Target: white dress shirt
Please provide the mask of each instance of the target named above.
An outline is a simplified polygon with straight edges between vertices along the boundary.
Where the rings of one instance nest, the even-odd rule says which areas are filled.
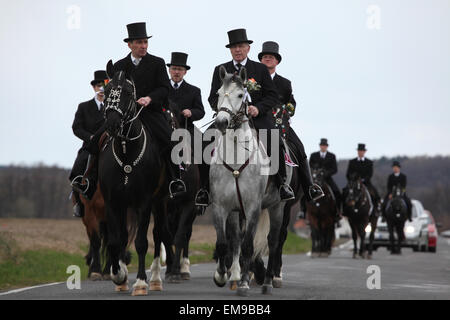
[[[239,63],[243,66],[241,67],[245,67],[246,64],[248,60],[248,58],[247,58],[241,62]],[[233,59],[233,63],[236,70],[237,70],[237,64],[240,62],[238,62],[234,60]]]
[[[271,75],[272,81],[276,75],[276,72],[272,73]]]
[[[143,58],[135,58],[131,53],[131,57],[132,63],[136,66],[138,66],[142,59]]]
[[[97,105],[99,112],[101,109],[101,104],[104,102],[102,102],[97,99],[97,95],[95,95],[94,99]]]
[[[364,162],[365,161],[365,157],[361,158],[358,158],[358,161],[360,161]]]
[[[324,159],[326,156],[327,152],[320,152],[321,159],[322,157]]]
[[[175,88],[175,82],[171,79],[170,81],[173,88],[175,89],[179,89],[184,81],[185,80],[181,80],[178,84],[178,88]]]

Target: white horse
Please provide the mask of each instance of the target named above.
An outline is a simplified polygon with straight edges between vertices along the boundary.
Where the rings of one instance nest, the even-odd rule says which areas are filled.
[[[268,176],[269,165],[264,148],[257,139],[255,131],[251,129],[247,115],[248,101],[249,97],[246,87],[247,73],[244,67],[238,75],[228,74],[222,66],[220,74],[223,84],[219,90],[218,111],[216,122],[216,128],[223,134],[216,141],[214,155],[211,161],[210,174],[210,182],[213,217],[217,235],[216,252],[218,263],[214,278],[216,285],[223,287],[228,280],[233,284],[239,283],[237,293],[245,297],[248,293],[250,278],[249,274],[251,261],[269,246],[269,259],[262,292],[270,295],[272,291],[273,269],[283,216],[284,202],[280,201],[279,192],[276,186]],[[227,254],[232,256],[232,265],[228,271],[225,262]],[[287,181],[289,184],[292,174],[292,169],[287,167]],[[229,280],[227,271],[231,273]]]

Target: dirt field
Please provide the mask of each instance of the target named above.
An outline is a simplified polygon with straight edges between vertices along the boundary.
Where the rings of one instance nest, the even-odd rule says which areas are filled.
[[[60,250],[71,253],[87,254],[81,248],[88,246],[88,240],[84,225],[81,220],[75,218],[71,220],[28,219],[0,219],[0,233],[14,240],[20,249],[25,250],[47,249]],[[209,243],[215,243],[216,238],[216,234],[213,226],[205,225],[194,225],[191,242],[200,244]],[[153,247],[152,226],[150,226],[148,238],[151,250]]]

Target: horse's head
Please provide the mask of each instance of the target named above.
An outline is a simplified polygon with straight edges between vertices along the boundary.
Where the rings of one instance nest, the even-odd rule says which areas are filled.
[[[314,183],[318,185],[323,185],[324,181],[324,170],[321,168],[315,167],[311,169],[311,173],[313,180]]]
[[[347,185],[348,192],[345,201],[346,205],[350,207],[354,208],[355,206],[359,201],[362,197],[365,191],[364,186],[364,185],[358,175],[351,175]]]
[[[218,130],[220,130],[224,135],[227,129],[238,129],[246,118],[247,110],[247,101],[248,93],[245,87],[245,83],[247,80],[247,73],[245,68],[242,68],[238,76],[234,74],[227,73],[225,68],[221,65],[219,72],[222,82],[222,86],[218,91],[218,106],[217,104],[218,113],[215,122]]]
[[[400,185],[396,185],[398,186],[394,186],[393,191],[392,193],[393,197],[390,203],[390,206],[393,212],[397,215],[398,214],[402,214],[404,210],[405,212],[406,210],[406,205],[404,202],[403,197],[404,191]]]
[[[135,116],[136,112],[136,89],[133,81],[126,78],[125,72],[119,71],[113,75],[112,79],[105,88],[105,98],[106,96],[105,104],[107,127],[108,132],[112,135],[117,136],[119,129],[123,128],[124,124]],[[112,63],[111,60],[108,64],[107,70],[111,73],[111,67]],[[107,74],[111,78],[110,73]]]

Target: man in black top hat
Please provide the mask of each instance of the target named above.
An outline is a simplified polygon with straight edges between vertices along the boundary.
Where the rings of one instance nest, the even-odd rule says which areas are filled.
[[[338,210],[336,218],[339,219],[341,209],[342,197],[339,189],[334,180],[332,176],[336,174],[338,170],[337,165],[336,156],[332,153],[328,151],[328,140],[324,138],[320,142],[320,151],[311,154],[309,163],[311,168],[323,169],[325,182],[329,185],[333,192],[335,197]]]
[[[264,129],[275,129],[271,115],[272,108],[278,103],[277,92],[266,66],[260,63],[252,61],[248,57],[250,46],[254,41],[247,39],[247,34],[245,29],[237,29],[228,32],[229,42],[225,47],[229,48],[232,56],[232,61],[218,66],[214,70],[210,94],[208,100],[213,110],[217,111],[218,96],[217,92],[220,88],[222,84],[219,73],[220,66],[224,66],[228,73],[239,73],[244,66],[247,72],[248,78],[252,78],[261,86],[260,90],[250,92],[251,100],[251,104],[248,108],[248,115],[252,117],[255,128],[259,130]],[[286,172],[284,156],[284,151],[279,151],[279,170],[275,180],[279,188],[281,201],[286,201],[294,198],[294,194],[291,188],[286,182]],[[197,203],[206,203],[207,195],[206,191],[202,189],[197,198]],[[267,152],[271,156],[270,144],[270,132],[269,130],[267,145]],[[208,178],[208,173],[209,167],[207,170],[203,170],[202,178]],[[312,193],[311,196],[316,197],[316,191],[311,189]],[[279,145],[281,150],[283,145],[280,137]],[[205,188],[209,187],[209,182],[206,183]]]
[[[171,62],[167,65],[169,68],[170,79],[169,100],[174,108],[176,108],[180,116],[177,120],[182,128],[188,127],[187,128],[191,135],[192,141],[194,136],[194,126],[193,122],[201,120],[205,114],[201,96],[201,91],[199,88],[188,83],[184,78],[187,72],[191,68],[187,64],[188,55],[186,53],[174,52],[172,54]]]
[[[380,199],[379,194],[376,188],[372,185],[371,180],[373,173],[373,161],[372,161],[365,157],[367,150],[365,144],[360,143],[358,146],[357,153],[358,151],[358,157],[354,159],[350,160],[347,171],[346,176],[348,180],[355,176],[361,178],[363,182],[367,187],[371,196],[374,208],[380,209],[379,207],[380,203]],[[378,212],[378,210],[373,210],[374,213]],[[346,189],[344,189],[344,193],[346,194]]]
[[[393,172],[388,178],[387,189],[387,193],[384,199],[383,206],[383,217],[385,217],[385,211],[388,201],[392,200],[393,196],[393,189],[395,186],[399,186],[403,193],[403,198],[407,206],[408,211],[407,212],[409,221],[412,221],[412,204],[410,198],[406,195],[406,191],[407,179],[406,175],[401,172],[401,166],[399,161],[394,161],[392,166]]]
[[[82,186],[81,180],[86,170],[89,154],[87,146],[95,132],[101,127],[104,122],[104,85],[108,78],[106,72],[102,70],[100,71],[95,71],[94,78],[91,82],[95,95],[93,99],[79,104],[78,108],[76,112],[72,127],[74,134],[83,141],[83,145],[79,151],[70,174],[69,179],[74,186],[74,190],[73,190],[76,201],[74,208],[74,216],[81,217],[84,215],[84,209],[79,197],[80,195],[79,191],[75,186],[80,185],[83,192],[86,186]]]
[[[125,72],[127,78],[133,79],[136,87],[137,103],[144,107],[139,117],[144,125],[152,134],[155,138],[161,150],[162,156],[167,163],[169,178],[171,181],[169,185],[169,191],[172,197],[183,194],[186,190],[185,183],[181,180],[176,178],[176,174],[180,168],[171,161],[171,151],[175,144],[171,140],[172,130],[163,113],[163,106],[168,103],[168,95],[170,86],[165,63],[163,59],[147,53],[148,45],[148,39],[152,37],[147,35],[146,26],[145,22],[140,22],[127,25],[128,34],[128,38],[124,39],[131,51],[126,57],[113,65],[113,73],[120,71]],[[98,131],[96,137],[100,136]]]
[[[293,116],[295,112],[296,102],[292,93],[292,88],[291,81],[279,75],[276,71],[277,67],[282,60],[282,57],[279,52],[279,47],[278,43],[272,41],[268,41],[263,44],[262,50],[258,55],[259,61],[267,67],[276,89],[278,101],[278,106],[285,105],[292,115]],[[300,181],[305,195],[308,194],[311,186],[320,192],[322,192],[319,186],[313,185],[304,145],[303,144],[291,126],[289,130],[287,135],[288,141],[292,143],[295,147],[295,151],[297,151],[296,157],[299,162]],[[306,203],[303,200],[302,203]]]

